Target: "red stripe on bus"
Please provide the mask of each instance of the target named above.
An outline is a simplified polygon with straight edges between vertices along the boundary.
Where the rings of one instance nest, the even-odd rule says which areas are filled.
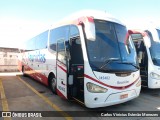
[[[57,65],[60,69],[67,73],[67,69],[66,71],[62,66],[58,65]]]
[[[131,86],[139,80],[139,77],[132,83],[126,86],[119,86],[121,87],[113,86],[109,85],[102,82],[89,76],[85,74],[84,73],[84,77],[85,77],[93,81],[105,86],[111,88],[121,90],[129,88]]]
[[[67,99],[57,88],[56,90],[58,95],[62,98]]]
[[[130,35],[133,34],[142,34],[143,38],[144,37],[149,35],[145,32],[138,30],[128,30],[128,32]]]
[[[22,61],[22,63],[25,67],[26,65],[25,70],[25,71],[29,72],[27,73],[26,74],[38,81],[48,86],[48,79],[45,75],[40,72],[37,72],[33,69],[24,63]],[[29,73],[30,71],[32,73]],[[40,78],[42,79],[39,79]]]

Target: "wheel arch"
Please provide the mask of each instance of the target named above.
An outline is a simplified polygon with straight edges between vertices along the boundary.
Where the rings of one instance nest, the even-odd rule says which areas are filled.
[[[55,74],[52,72],[50,72],[48,76],[48,86],[50,83],[50,81],[52,77],[56,78]]]

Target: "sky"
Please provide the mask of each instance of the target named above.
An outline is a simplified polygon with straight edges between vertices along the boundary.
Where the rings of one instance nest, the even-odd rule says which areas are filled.
[[[144,26],[144,24],[151,24],[149,23],[155,24],[160,27],[160,9],[159,4],[160,6],[160,0],[0,0],[0,47],[5,47],[16,48],[21,47],[24,41],[28,39],[33,37],[44,30],[45,30],[50,27],[49,26],[58,21],[77,11],[88,9],[100,10],[105,11],[109,13],[120,20],[124,23],[125,23],[128,28]]]

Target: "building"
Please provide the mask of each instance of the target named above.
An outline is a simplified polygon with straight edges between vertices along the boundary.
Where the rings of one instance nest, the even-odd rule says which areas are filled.
[[[17,67],[18,69],[18,56],[19,52],[18,48],[10,48],[0,47],[0,72],[14,72],[18,71]]]

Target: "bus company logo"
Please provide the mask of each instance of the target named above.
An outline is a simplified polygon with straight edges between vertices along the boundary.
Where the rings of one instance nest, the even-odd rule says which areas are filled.
[[[11,117],[11,112],[2,112],[2,117]]]
[[[33,62],[40,62],[45,63],[46,61],[45,54],[41,54],[39,50],[38,52],[35,53],[37,54],[32,54],[28,53],[28,59]]]
[[[128,84],[130,82],[126,80],[124,81],[117,81],[117,84]]]

